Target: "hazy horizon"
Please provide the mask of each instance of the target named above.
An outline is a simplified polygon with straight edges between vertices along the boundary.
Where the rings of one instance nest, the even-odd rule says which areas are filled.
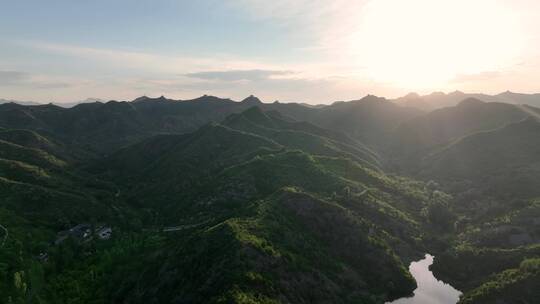
[[[386,0],[358,1],[254,1],[244,0],[225,2],[205,0],[194,3],[173,1],[143,1],[135,3],[128,1],[75,3],[61,0],[45,2],[6,2],[0,15],[0,86],[3,99],[43,102],[73,102],[90,98],[109,100],[131,100],[140,96],[166,96],[172,99],[188,99],[207,94],[239,100],[253,94],[267,102],[276,100],[302,102],[314,104],[357,99],[368,94],[396,98],[411,92],[426,94],[437,91],[450,92],[455,90],[496,94],[509,90],[526,93],[540,92],[540,86],[534,80],[540,76],[540,3],[530,0],[508,1],[504,0],[458,1],[427,0],[399,1]]]
[[[339,100],[329,100],[321,102],[311,102],[308,100],[289,100],[263,99],[256,95],[252,94],[247,94],[243,97],[235,98],[210,94],[205,94],[204,92],[200,95],[187,96],[183,98],[175,98],[165,95],[142,95],[131,98],[118,98],[120,99],[88,97],[77,100],[64,101],[46,100],[22,100],[0,97],[0,101],[9,102],[17,102],[43,104],[47,104],[51,103],[63,105],[73,105],[81,103],[92,102],[125,101],[133,101],[139,98],[146,97],[152,99],[163,97],[169,100],[186,101],[195,99],[206,96],[213,96],[222,99],[229,99],[238,102],[252,96],[257,97],[261,102],[266,103],[280,102],[281,103],[297,103],[313,105],[330,105],[336,102],[347,102],[360,100],[368,96],[374,96],[386,99],[392,101],[399,100],[399,98],[405,98],[410,94],[417,94],[421,97],[425,97],[437,94],[443,94],[446,96],[450,96],[453,94],[460,93],[466,96],[463,98],[473,97],[476,95],[480,95],[495,96],[509,92],[516,94],[531,95],[536,94],[540,94],[540,92],[525,93],[521,92],[515,92],[510,90],[502,91],[496,94],[488,94],[480,92],[465,92],[458,90],[450,92],[435,91],[425,94],[420,94],[416,92],[410,92],[403,95],[389,97],[367,93],[360,96]],[[488,102],[491,100],[483,100],[482,101]],[[426,100],[429,101],[433,102],[433,100]],[[505,102],[503,99],[501,102]]]

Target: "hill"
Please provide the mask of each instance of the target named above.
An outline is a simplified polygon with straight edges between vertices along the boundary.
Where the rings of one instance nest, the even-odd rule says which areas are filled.
[[[390,131],[400,123],[420,114],[418,110],[398,106],[382,98],[368,96],[356,101],[336,103],[330,106],[318,107],[310,107],[294,103],[285,104],[276,102],[269,104],[263,103],[253,95],[239,102],[206,95],[192,100],[171,100],[164,97],[156,98],[141,97],[129,102],[110,101],[106,103],[97,102],[80,104],[70,108],[64,108],[53,105],[25,106],[13,104],[0,105],[0,127],[32,130],[48,136],[79,150],[101,155],[106,154],[127,145],[157,134],[177,134],[191,132],[210,122],[220,122],[231,114],[241,112],[256,105],[265,111],[275,111],[280,113],[284,119],[291,118],[297,121],[305,121],[334,132],[346,133],[356,140],[374,146],[380,145]]]
[[[248,108],[250,103],[241,103],[209,96],[204,96],[193,100],[183,101],[168,100],[163,97],[154,99],[145,97],[138,98],[132,102],[124,102],[110,101],[106,103],[97,102],[80,104],[70,108],[64,108],[52,105],[24,106],[13,104],[0,105],[0,126],[13,129],[27,129],[51,136],[57,140],[73,147],[100,154],[109,153],[123,146],[160,133],[184,133],[192,131],[209,122],[222,120],[227,115]]]
[[[252,108],[242,113],[229,116],[222,125],[208,125],[193,133],[182,135],[161,135],[123,149],[88,168],[91,172],[119,186],[118,199],[139,210],[145,210],[140,215],[143,227],[173,226],[172,231],[178,231],[175,237],[167,237],[159,248],[140,257],[145,260],[144,278],[134,278],[131,272],[121,272],[122,289],[116,293],[115,301],[146,301],[154,297],[166,302],[177,294],[195,302],[204,299],[208,302],[230,301],[240,303],[274,301],[307,301],[313,297],[333,302],[352,303],[358,302],[379,303],[411,292],[415,285],[403,265],[403,260],[408,261],[422,254],[421,227],[428,224],[421,211],[431,201],[423,183],[387,176],[350,158],[311,154],[312,146],[289,151],[286,136],[316,136],[329,140],[321,135],[335,133],[311,125],[284,120],[277,114]],[[134,293],[129,280],[144,280],[149,287]],[[274,135],[276,131],[282,135],[276,137],[284,144],[262,134]],[[231,127],[249,128],[259,134],[239,130]],[[171,273],[164,281],[162,273]],[[316,285],[321,292],[312,293]],[[180,271],[184,276],[171,275]]]
[[[436,276],[465,292],[461,302],[488,302],[496,298],[512,299],[520,288],[529,288],[537,283],[538,199],[540,123],[535,119],[539,112],[537,108],[469,99],[454,106],[427,113],[373,96],[354,101],[311,107],[299,104],[263,103],[253,95],[239,102],[208,96],[186,101],[142,97],[130,102],[85,103],[73,107],[0,105],[0,302],[183,303],[382,303],[411,294],[416,285],[405,265],[429,252],[437,257],[433,266]],[[79,224],[95,227],[109,226],[114,232],[112,238],[73,238],[57,242],[59,235]],[[522,293],[519,298],[530,302],[535,293]],[[404,172],[427,183],[391,173]]]
[[[540,122],[532,117],[522,121],[508,124],[495,130],[475,133],[460,139],[427,157],[424,162],[422,175],[436,177],[441,180],[469,180],[487,191],[504,193],[509,196],[532,197],[540,195],[540,190],[537,186],[537,181],[540,176],[540,140],[538,136],[540,132]]]
[[[359,142],[340,132],[327,130],[306,122],[298,122],[284,119],[279,112],[264,112],[258,107],[254,107],[238,114],[232,114],[224,120],[223,124],[232,128],[260,135],[268,138],[290,149],[298,149],[316,155],[321,155],[352,158],[364,164],[376,168],[381,165],[377,155]]]
[[[465,99],[472,98],[481,100],[485,102],[495,102],[519,105],[526,105],[536,107],[540,107],[540,94],[537,93],[533,94],[516,93],[508,91],[498,94],[492,95],[477,93],[466,93],[459,91],[455,91],[450,93],[436,92],[422,96],[416,93],[411,93],[393,100],[396,103],[400,105],[412,107],[426,111],[431,111],[442,108],[455,106]]]
[[[2,230],[2,238],[0,245],[0,302],[27,299],[32,302],[33,294],[38,293],[42,285],[45,265],[38,262],[36,257],[42,254],[55,252],[60,249],[52,245],[57,236],[57,232],[85,222],[109,222],[113,219],[119,219],[117,212],[129,213],[128,209],[123,207],[121,202],[114,201],[114,193],[108,184],[90,179],[72,166],[69,159],[64,158],[65,149],[52,140],[33,131],[22,130],[0,129],[0,223]],[[30,289],[21,289],[22,283]],[[56,264],[61,268],[63,264]],[[12,278],[17,277],[17,282]]]
[[[114,300],[145,301],[155,297],[164,302],[178,294],[192,301],[204,300],[210,302],[228,301],[241,303],[270,301],[299,302],[312,298],[344,303],[376,303],[411,293],[414,284],[394,250],[407,260],[421,253],[416,248],[422,246],[406,235],[419,235],[419,221],[424,221],[418,212],[428,200],[427,195],[423,196],[421,185],[406,185],[363,167],[351,161],[324,157],[315,158],[303,152],[275,150],[271,153],[256,154],[246,161],[237,161],[236,165],[207,170],[212,173],[201,178],[199,183],[186,185],[177,191],[168,187],[170,177],[166,172],[159,187],[145,187],[152,179],[137,182],[122,194],[128,202],[150,207],[159,212],[159,222],[195,227],[188,232],[179,232],[178,236],[167,240],[168,246],[146,256],[144,282],[153,288],[142,288],[135,294],[127,285]],[[176,166],[170,171],[177,171],[181,162],[159,162],[149,169],[150,175],[164,164]],[[226,140],[230,145],[220,146],[218,150],[229,151],[239,144]],[[244,141],[260,141],[256,136],[238,134]],[[213,166],[214,162],[197,164],[200,171]],[[174,179],[174,185],[183,185],[179,176]],[[134,276],[129,273],[125,273],[122,282]],[[160,273],[170,273],[166,281]],[[220,128],[219,132],[238,132]],[[171,276],[178,271],[185,275]],[[182,150],[190,151],[192,147],[186,146]],[[217,277],[211,273],[224,274]]]
[[[67,203],[72,200],[74,208],[78,203],[83,204],[88,203],[94,205],[91,201],[88,191],[84,186],[85,178],[63,157],[64,149],[47,138],[32,131],[24,130],[1,129],[0,134],[0,178],[2,185],[3,202],[2,207],[15,210],[27,210],[42,220],[49,217],[45,214],[49,212],[61,213],[65,212],[70,213],[75,211],[71,208],[60,207],[60,205]],[[42,204],[39,208],[31,203]]]
[[[4,99],[0,98],[0,104],[6,104],[11,103],[23,105],[39,105],[41,104],[36,102],[30,101],[22,101],[12,100]]]
[[[495,129],[512,122],[516,122],[531,116],[530,112],[538,113],[540,109],[529,107],[522,107],[501,103],[488,103],[475,99],[468,99],[463,101],[456,106],[440,109],[417,117],[401,124],[394,131],[390,143],[395,157],[407,164],[408,161],[418,162],[420,158],[424,157],[434,150],[462,137],[473,134],[477,132]]]
[[[384,98],[369,95],[359,100],[347,102],[339,102],[320,109],[311,117],[307,120],[317,125],[332,130],[343,132],[360,141],[375,147],[384,146],[387,139],[392,130],[401,123],[411,119],[421,114],[422,112],[413,108],[404,107],[398,106]]]
[[[203,127],[195,132],[183,135],[160,135],[122,149],[108,157],[97,162],[89,168],[90,171],[114,177],[121,184],[130,184],[137,189],[134,183],[138,181],[151,187],[156,187],[156,195],[170,186],[172,192],[174,188],[188,187],[191,182],[197,183],[198,179],[212,174],[214,170],[218,170],[249,159],[257,152],[264,153],[271,150],[280,150],[282,146],[266,138],[259,136],[231,129],[227,127],[215,124],[211,124]]]

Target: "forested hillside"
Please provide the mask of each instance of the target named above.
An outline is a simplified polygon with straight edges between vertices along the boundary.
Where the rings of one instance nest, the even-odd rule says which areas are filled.
[[[426,113],[371,96],[360,100],[319,107],[279,103],[266,104],[252,96],[240,102],[208,96],[181,102],[143,97],[130,102],[87,103],[70,108],[0,104],[0,302],[17,303],[381,303],[412,294],[416,284],[406,266],[429,252],[437,257],[432,268],[437,276],[463,291],[462,303],[489,303],[494,299],[530,301],[538,295],[530,288],[538,283],[539,204],[538,181],[540,126],[534,115],[536,108],[467,100],[456,106]],[[521,288],[532,291],[515,296]]]

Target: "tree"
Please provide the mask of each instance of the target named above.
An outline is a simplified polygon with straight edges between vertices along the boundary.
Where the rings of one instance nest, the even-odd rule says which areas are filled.
[[[446,229],[450,228],[454,221],[456,217],[452,211],[449,206],[449,202],[452,198],[451,196],[443,192],[435,190],[432,195],[431,199],[427,206],[422,210],[422,214],[426,217],[429,223],[436,226],[441,228]]]

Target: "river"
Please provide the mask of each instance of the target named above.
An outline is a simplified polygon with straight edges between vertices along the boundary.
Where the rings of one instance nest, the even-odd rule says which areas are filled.
[[[428,267],[433,263],[434,258],[431,254],[426,254],[424,259],[411,263],[409,267],[409,271],[415,279],[418,286],[412,297],[401,298],[391,302],[387,302],[386,304],[455,304],[458,302],[461,292],[457,290],[450,285],[436,279]]]

